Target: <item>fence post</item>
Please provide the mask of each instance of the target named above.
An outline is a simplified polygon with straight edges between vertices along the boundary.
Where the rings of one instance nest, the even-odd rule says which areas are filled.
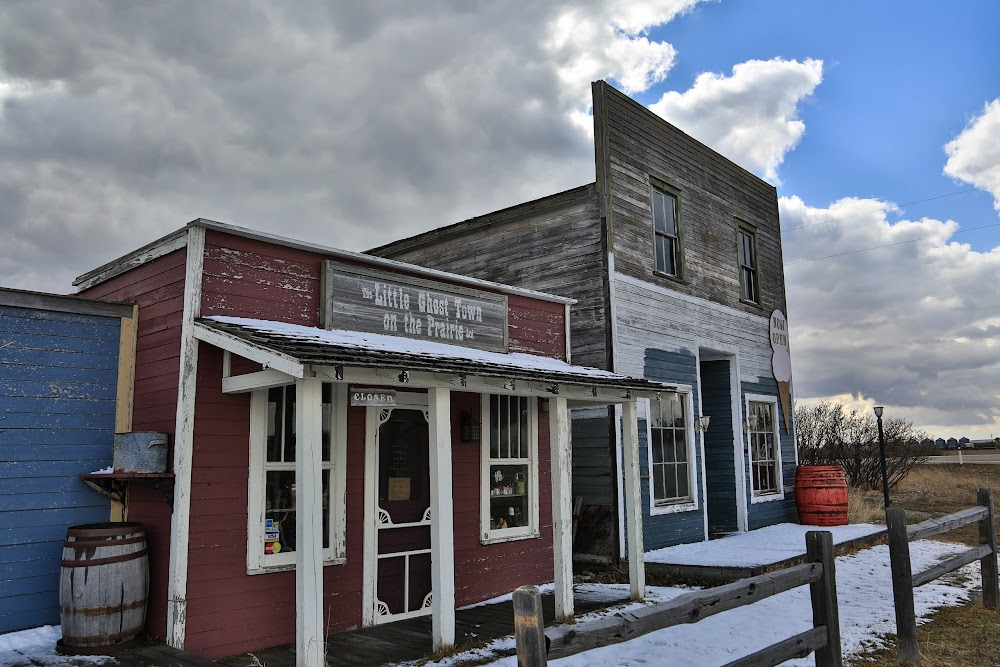
[[[547,663],[541,597],[537,586],[521,586],[513,592],[513,604],[517,661],[518,667],[545,667]]]
[[[842,654],[834,553],[832,533],[828,531],[809,531],[806,535],[806,547],[807,557],[810,562],[819,561],[823,566],[822,578],[809,584],[812,606],[814,627],[825,626],[827,644],[815,652],[815,663],[817,667],[842,667]]]
[[[977,504],[987,508],[987,516],[979,522],[979,530],[980,544],[991,546],[991,553],[981,560],[981,570],[984,607],[990,609],[1000,608],[1000,586],[998,580],[997,542],[995,524],[993,496],[992,488],[978,488],[977,493]]]
[[[896,621],[896,630],[899,659],[904,662],[918,663],[920,658],[917,639],[915,611],[914,607],[912,571],[906,521],[906,512],[901,508],[889,508],[886,513],[887,521],[894,602]]]

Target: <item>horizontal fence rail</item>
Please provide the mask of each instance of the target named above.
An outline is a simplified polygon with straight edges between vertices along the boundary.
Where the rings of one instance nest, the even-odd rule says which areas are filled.
[[[898,656],[902,662],[919,663],[920,658],[917,637],[913,590],[975,561],[980,560],[984,607],[991,609],[1000,608],[1000,587],[998,583],[998,571],[993,498],[992,489],[979,488],[977,492],[977,506],[910,526],[906,526],[906,511],[900,508],[887,509],[887,520],[897,632]],[[909,542],[942,534],[974,523],[979,525],[979,546],[972,548],[914,575],[912,571]]]
[[[630,640],[651,632],[683,624],[695,623],[719,613],[745,606],[804,585],[810,585],[814,628],[730,663],[727,667],[771,666],[815,652],[817,667],[842,665],[832,533],[824,531],[811,531],[806,535],[807,563],[741,580],[730,584],[684,594],[668,602],[617,613],[589,622],[555,627],[545,632],[541,621],[539,596],[537,587],[521,587],[514,592],[515,631],[519,666],[534,667],[545,665],[548,658],[561,658],[595,648]]]

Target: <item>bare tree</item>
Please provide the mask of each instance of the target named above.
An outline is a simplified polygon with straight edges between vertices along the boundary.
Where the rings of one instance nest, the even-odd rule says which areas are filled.
[[[874,415],[858,413],[855,409],[849,412],[839,403],[824,402],[811,406],[795,405],[796,442],[801,465],[843,465],[849,486],[866,489],[881,489],[881,469],[877,423]],[[928,437],[923,431],[915,428],[911,422],[898,418],[883,419],[883,429],[886,445],[886,461],[889,486],[893,487],[901,481],[912,468],[934,452],[934,448],[920,442]]]

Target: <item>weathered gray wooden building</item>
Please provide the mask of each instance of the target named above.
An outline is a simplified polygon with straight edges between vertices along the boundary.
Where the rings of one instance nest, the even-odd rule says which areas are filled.
[[[796,518],[793,494],[796,460],[788,393],[789,372],[783,314],[786,304],[776,189],[679,130],[601,80],[593,84],[596,182],[373,249],[371,254],[574,298],[571,334],[573,363],[633,374],[678,385],[678,391],[640,405],[645,545],[648,549],[707,539],[710,535],[747,530]],[[628,508],[622,507],[620,436],[614,411],[590,410],[573,415],[573,493],[585,501],[575,552],[604,557],[625,553],[620,527]],[[707,429],[701,428],[701,415],[712,419]]]

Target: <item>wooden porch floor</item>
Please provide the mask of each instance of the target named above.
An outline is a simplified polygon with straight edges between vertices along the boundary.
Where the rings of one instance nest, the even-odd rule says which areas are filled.
[[[429,657],[432,652],[431,618],[428,616],[331,635],[327,644],[327,659],[330,666],[360,666],[371,667],[396,664]],[[464,609],[456,611],[456,645],[459,650],[473,647],[514,633],[512,602],[508,601]],[[286,645],[253,653],[265,667],[295,667],[294,645]],[[577,615],[627,602],[629,596],[627,586],[616,599],[577,594],[574,603]],[[251,656],[244,654],[218,660],[215,663],[231,667],[248,667],[254,663]],[[543,611],[546,624],[550,624],[554,617],[554,599],[551,593],[542,595]]]

